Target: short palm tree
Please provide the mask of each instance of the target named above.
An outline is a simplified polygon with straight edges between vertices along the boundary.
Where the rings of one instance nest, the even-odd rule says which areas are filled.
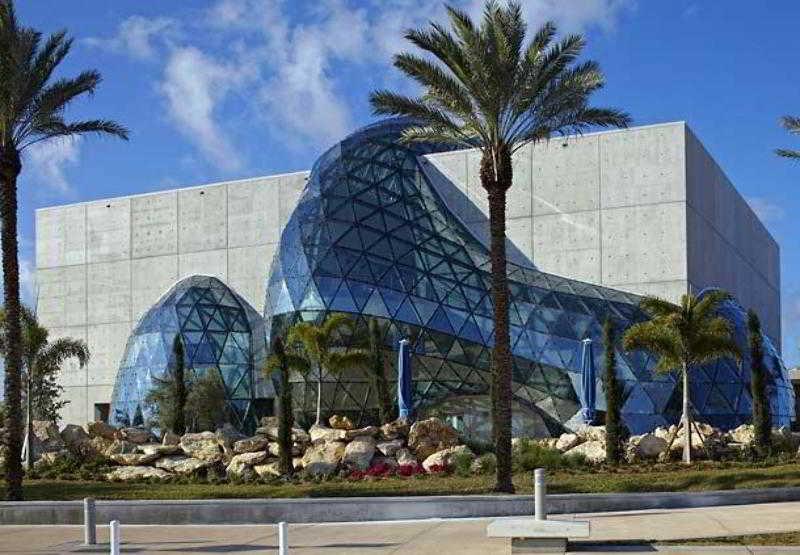
[[[632,325],[624,334],[623,345],[627,351],[638,350],[648,351],[659,357],[655,370],[661,372],[680,371],[682,379],[682,413],[680,427],[684,431],[683,461],[688,464],[691,460],[692,416],[690,410],[690,398],[689,375],[692,367],[709,363],[724,357],[740,358],[740,352],[732,333],[731,324],[717,313],[721,303],[731,297],[726,291],[714,290],[700,297],[690,294],[682,295],[680,306],[650,295],[642,299],[640,306],[649,316],[649,320]]]
[[[481,149],[480,181],[488,196],[490,232],[491,285],[494,310],[495,342],[492,360],[492,418],[497,467],[497,491],[512,492],[511,468],[511,359],[505,241],[507,192],[513,181],[512,154],[527,144],[546,140],[553,135],[578,132],[591,127],[623,127],[629,125],[630,117],[620,110],[591,107],[588,102],[592,94],[604,86],[604,77],[595,61],[575,63],[585,45],[584,37],[572,34],[555,43],[556,27],[551,23],[544,24],[525,44],[527,28],[518,2],[502,3],[489,0],[479,26],[463,11],[448,5],[451,30],[432,22],[429,30],[409,30],[405,36],[412,44],[431,55],[431,59],[408,53],[395,55],[394,65],[423,88],[422,96],[413,98],[385,90],[374,91],[370,97],[375,113],[410,117],[417,123],[404,131],[403,138],[408,141],[432,141]]]
[[[91,133],[107,134],[127,139],[127,130],[116,122],[104,120],[65,121],[64,112],[74,99],[94,92],[101,79],[97,71],[86,71],[73,78],[54,79],[54,72],[70,51],[72,42],[63,31],[55,33],[43,42],[41,32],[19,25],[12,0],[0,0],[0,190],[2,194],[0,205],[4,302],[9,324],[7,331],[9,342],[5,360],[6,382],[6,401],[8,409],[7,474],[7,499],[22,500],[22,470],[20,460],[22,445],[21,391],[21,370],[22,366],[17,225],[17,181],[22,169],[22,155],[26,148],[42,141]]]
[[[309,370],[308,360],[287,349],[281,337],[276,337],[272,342],[272,353],[265,363],[264,374],[268,379],[274,373],[278,373],[280,383],[279,390],[279,420],[278,441],[280,449],[279,467],[282,475],[289,475],[293,474],[292,452],[292,429],[294,424],[292,391],[290,380],[290,375],[292,371],[306,374]]]
[[[26,405],[26,466],[30,469],[34,463],[33,434],[32,420],[49,420],[54,422],[58,419],[59,411],[66,403],[58,400],[63,388],[57,384],[57,377],[64,362],[71,358],[75,358],[83,368],[89,360],[89,349],[84,341],[66,337],[50,342],[48,330],[39,324],[35,314],[28,307],[22,306],[22,339],[23,377]],[[7,333],[2,333],[0,337],[0,351],[4,356],[8,351]],[[0,328],[7,332],[8,326],[7,312],[0,308]]]
[[[351,317],[343,313],[330,313],[322,323],[300,322],[292,326],[288,332],[286,342],[288,348],[306,360],[309,367],[317,382],[316,416],[315,425],[321,425],[322,389],[322,380],[324,373],[339,374],[348,370],[367,368],[370,362],[370,356],[367,350],[358,348],[344,349],[338,340],[342,332],[352,334],[355,329],[354,323]]]
[[[786,115],[781,118],[781,124],[791,135],[800,135],[800,117]],[[795,160],[800,160],[800,151],[788,149],[776,149],[776,152],[779,156]]]

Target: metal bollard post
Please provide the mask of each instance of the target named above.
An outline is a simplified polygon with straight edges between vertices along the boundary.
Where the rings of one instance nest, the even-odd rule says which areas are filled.
[[[547,520],[546,494],[545,471],[542,467],[534,470],[534,516],[536,521]]]
[[[83,504],[84,510],[84,545],[96,545],[97,542],[96,537],[96,517],[95,502],[94,498],[84,498]]]
[[[115,520],[110,522],[110,555],[120,555],[121,538],[120,525],[119,520]]]
[[[287,522],[281,522],[278,524],[279,540],[279,555],[288,555],[288,526]]]

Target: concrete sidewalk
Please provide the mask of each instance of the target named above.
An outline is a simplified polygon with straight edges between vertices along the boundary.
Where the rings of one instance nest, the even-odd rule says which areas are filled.
[[[800,547],[767,550],[763,548],[654,546],[603,546],[596,543],[610,541],[631,543],[704,537],[758,534],[800,530],[800,502],[691,509],[641,511],[625,513],[562,515],[557,518],[585,518],[591,521],[592,533],[589,543],[574,544],[575,552],[606,553],[772,553],[800,553]],[[415,521],[313,524],[291,525],[289,534],[291,553],[314,554],[373,554],[404,553],[440,555],[451,553],[462,555],[503,553],[506,545],[502,539],[486,538],[486,526],[491,519],[433,520]],[[190,553],[275,553],[277,549],[277,531],[273,525],[189,526],[127,526],[123,525],[123,553],[185,554]],[[80,545],[83,530],[76,526],[0,526],[0,553],[36,553],[107,552],[107,545],[86,548]],[[100,527],[98,541],[107,542],[107,527]]]

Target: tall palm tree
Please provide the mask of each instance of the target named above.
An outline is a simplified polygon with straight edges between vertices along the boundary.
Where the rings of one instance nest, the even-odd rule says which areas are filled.
[[[650,351],[659,358],[655,370],[661,372],[680,371],[682,378],[682,413],[680,427],[684,431],[683,461],[688,464],[691,460],[692,416],[690,410],[689,374],[692,367],[709,363],[727,356],[740,358],[740,351],[733,337],[730,322],[717,314],[720,304],[731,297],[727,292],[716,290],[707,293],[700,298],[691,294],[682,295],[680,306],[659,298],[650,296],[643,298],[639,306],[650,316],[649,320],[632,325],[624,334],[623,345],[627,351],[638,350]]]
[[[781,124],[791,135],[800,135],[800,117],[786,115],[781,118]],[[776,149],[775,153],[782,157],[796,160],[800,160],[800,151],[788,149]]]
[[[269,377],[274,373],[278,373],[280,382],[279,395],[279,420],[278,441],[280,449],[279,465],[281,474],[290,476],[293,472],[292,455],[292,429],[294,424],[292,391],[290,381],[290,373],[294,371],[306,374],[309,370],[308,360],[287,349],[281,337],[276,337],[272,343],[272,353],[265,363],[264,372],[265,376]]]
[[[321,324],[309,322],[299,322],[292,326],[288,332],[286,341],[287,347],[305,359],[317,382],[316,417],[315,424],[320,426],[321,420],[322,377],[325,372],[336,374],[353,369],[362,369],[368,366],[370,360],[369,351],[355,347],[346,351],[338,345],[338,339],[342,333],[353,333],[355,328],[353,320],[345,313],[330,313]]]
[[[29,470],[34,463],[33,432],[32,422],[37,419],[56,421],[58,417],[58,412],[65,402],[59,402],[58,397],[63,389],[55,382],[64,362],[71,358],[76,358],[82,368],[89,360],[89,351],[85,341],[64,337],[50,343],[48,330],[39,324],[35,314],[25,306],[21,306],[23,377],[26,405],[26,466]],[[7,355],[9,348],[7,331],[9,324],[6,311],[0,307],[0,328],[5,332],[0,335],[0,354]]]
[[[407,141],[433,141],[481,149],[480,179],[489,201],[491,284],[494,309],[495,343],[492,360],[492,417],[497,466],[497,491],[512,492],[511,467],[511,367],[505,239],[506,223],[506,195],[513,182],[512,154],[527,144],[545,140],[554,135],[581,131],[590,127],[625,127],[631,121],[627,113],[614,109],[590,107],[590,95],[604,86],[604,77],[595,61],[575,63],[586,43],[581,35],[569,35],[556,43],[556,25],[548,23],[541,27],[526,45],[526,25],[518,2],[502,3],[491,0],[486,5],[479,26],[463,10],[447,6],[451,30],[433,22],[428,30],[408,30],[405,36],[413,45],[432,55],[431,59],[406,52],[394,56],[394,65],[423,88],[422,96],[415,98],[385,90],[372,92],[371,100],[375,113],[410,117],[417,122],[403,133]]]
[[[5,361],[6,379],[6,402],[8,407],[7,476],[7,499],[22,500],[22,470],[20,460],[22,441],[21,397],[21,371],[22,367],[17,229],[17,179],[22,169],[22,154],[27,147],[42,141],[91,133],[109,134],[125,139],[129,132],[122,126],[109,120],[64,121],[64,111],[75,99],[94,92],[101,79],[97,71],[86,71],[73,78],[54,79],[54,72],[69,53],[72,43],[64,31],[57,32],[43,41],[41,32],[19,25],[12,0],[0,0],[0,216],[5,307],[9,324],[7,330],[9,343]]]

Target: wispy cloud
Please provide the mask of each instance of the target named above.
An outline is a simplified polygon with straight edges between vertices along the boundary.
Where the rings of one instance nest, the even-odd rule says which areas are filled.
[[[156,58],[160,46],[169,45],[175,42],[180,36],[180,25],[175,19],[165,17],[148,18],[136,15],[123,21],[119,26],[115,35],[109,38],[92,37],[85,40],[87,44],[101,48],[106,48],[118,53],[126,54],[135,59],[144,60],[151,60]]]
[[[176,127],[210,159],[215,166],[227,170],[239,170],[242,165],[241,159],[217,119],[219,105],[226,97],[230,91],[238,87],[244,79],[245,74],[241,68],[234,65],[226,65],[211,58],[195,47],[186,47],[173,50],[169,56],[164,72],[164,78],[160,88],[167,102],[168,112]]]
[[[773,223],[781,220],[785,217],[786,213],[783,206],[764,197],[747,197],[746,200],[752,209],[763,223],[766,224]]]
[[[400,75],[390,67],[392,54],[411,47],[403,38],[404,31],[444,17],[443,3],[426,0],[320,0],[314,3],[293,3],[286,0],[219,0],[180,24],[170,18],[133,16],[122,22],[114,36],[89,41],[140,60],[162,64],[159,87],[170,122],[201,152],[209,164],[225,171],[238,170],[247,165],[233,138],[240,134],[231,120],[243,114],[254,114],[268,135],[291,147],[318,148],[329,144],[353,128],[355,118],[350,96],[353,77],[372,87],[388,83],[395,87]],[[622,12],[634,5],[635,0],[528,0],[522,4],[532,28],[551,18],[561,24],[564,31],[583,30],[592,26],[613,30]],[[457,4],[479,16],[483,0],[456,0]]]
[[[25,150],[27,167],[31,172],[24,178],[33,182],[35,186],[45,188],[61,194],[68,194],[74,192],[66,176],[66,168],[77,164],[80,157],[81,138],[77,136],[73,136],[36,143]]]

